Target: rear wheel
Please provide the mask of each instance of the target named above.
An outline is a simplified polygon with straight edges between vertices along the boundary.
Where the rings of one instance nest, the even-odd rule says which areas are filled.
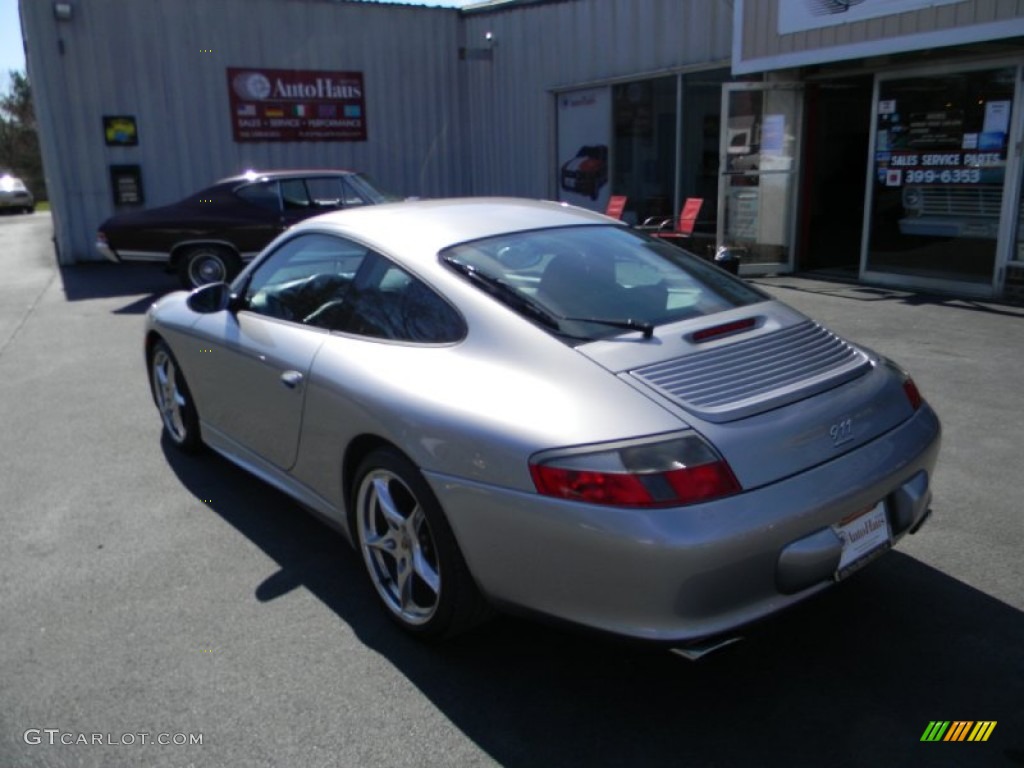
[[[173,354],[165,342],[159,340],[154,346],[151,354],[149,369],[152,392],[163,422],[164,430],[171,442],[182,451],[189,453],[197,452],[201,445],[198,417],[188,386]]]
[[[469,572],[450,527],[440,506],[422,475],[408,459],[393,449],[383,448],[374,451],[365,458],[357,471],[350,513],[351,529],[373,587],[391,618],[405,630],[418,636],[431,638],[454,635],[469,628],[486,616],[488,609]]]
[[[208,283],[227,282],[238,272],[240,265],[238,257],[230,250],[221,246],[211,245],[201,245],[188,248],[182,255],[178,264],[179,277],[183,286],[187,289],[192,289]]]

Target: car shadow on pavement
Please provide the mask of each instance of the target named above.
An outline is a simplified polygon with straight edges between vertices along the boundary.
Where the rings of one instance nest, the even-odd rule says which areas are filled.
[[[347,541],[290,500],[210,451],[195,457],[181,455],[163,439],[168,464],[196,499],[218,498],[215,512],[281,566],[278,573],[252,587],[255,598],[264,603],[299,587],[309,591],[351,628],[362,643],[386,657],[462,732],[499,764],[510,766],[1024,766],[1024,613],[896,551],[829,591],[746,632],[747,640],[691,663],[664,649],[514,618],[500,617],[471,633],[441,644],[427,645],[405,636],[384,616]],[[920,741],[931,720],[994,720],[997,725],[986,743],[929,743]]]
[[[67,301],[76,301],[100,299],[143,295],[142,297],[114,311],[119,314],[142,314],[155,299],[179,288],[176,276],[165,273],[162,265],[144,264],[118,264],[94,262],[60,267],[60,275]]]
[[[828,281],[816,276],[804,275],[803,280],[795,281],[788,274],[776,277],[765,277],[751,278],[747,281],[769,291],[777,289],[815,294],[824,294],[834,297],[863,302],[894,302],[910,306],[938,306],[1010,317],[1024,318],[1024,304],[975,299],[960,296],[892,289],[842,281]]]

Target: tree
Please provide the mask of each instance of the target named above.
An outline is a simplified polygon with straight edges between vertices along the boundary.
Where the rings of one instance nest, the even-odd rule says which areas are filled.
[[[33,193],[37,199],[47,199],[35,117],[32,102],[31,88],[26,74],[11,70],[9,74],[9,88],[0,95],[0,169],[8,170],[22,179]]]

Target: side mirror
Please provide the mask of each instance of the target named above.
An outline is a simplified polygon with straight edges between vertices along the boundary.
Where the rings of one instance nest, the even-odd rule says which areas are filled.
[[[233,309],[234,298],[231,293],[229,284],[222,282],[204,284],[193,290],[186,301],[188,307],[199,314],[210,314],[229,309]]]

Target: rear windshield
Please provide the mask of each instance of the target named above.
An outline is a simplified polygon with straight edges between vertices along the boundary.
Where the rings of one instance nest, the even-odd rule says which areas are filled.
[[[441,253],[441,258],[480,288],[530,319],[568,338],[592,340],[605,338],[633,330],[647,330],[659,325],[707,315],[769,299],[764,293],[682,249],[619,226],[583,226],[519,232],[453,246]]]

